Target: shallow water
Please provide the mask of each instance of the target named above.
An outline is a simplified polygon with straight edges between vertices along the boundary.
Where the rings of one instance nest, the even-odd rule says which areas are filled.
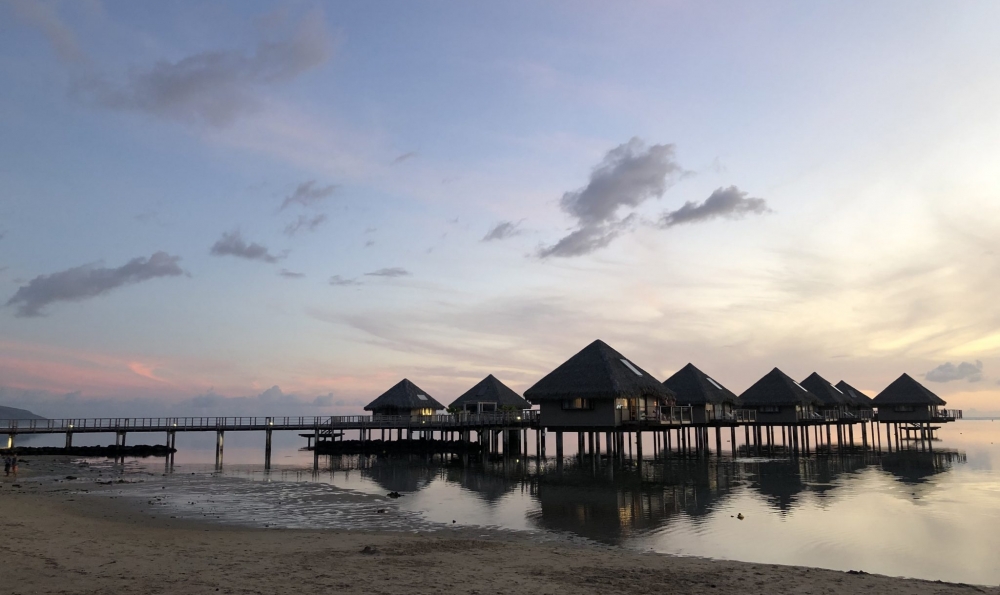
[[[979,584],[1000,584],[996,554],[1000,547],[1000,422],[964,421],[944,426],[932,451],[875,452],[771,458],[727,455],[720,457],[648,456],[641,470],[587,457],[539,462],[535,457],[463,462],[455,457],[322,457],[315,472],[311,453],[298,451],[299,442],[279,443],[270,472],[263,470],[260,446],[227,443],[224,466],[217,471],[212,448],[179,447],[172,469],[161,458],[126,462],[125,466],[102,460],[89,461],[96,471],[147,478],[124,492],[161,514],[259,526],[413,530],[497,528],[523,532],[534,539],[583,539],[619,547],[746,561],[800,565]],[[390,490],[404,494],[400,499],[386,498]]]

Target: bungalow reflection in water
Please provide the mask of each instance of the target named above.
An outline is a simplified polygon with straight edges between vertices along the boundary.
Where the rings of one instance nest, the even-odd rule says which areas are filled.
[[[535,495],[541,507],[529,516],[535,525],[546,530],[570,532],[589,539],[610,544],[669,526],[672,520],[680,517],[697,524],[724,505],[743,486],[757,493],[772,510],[783,517],[794,510],[807,493],[818,499],[833,498],[844,485],[842,479],[870,467],[882,470],[910,488],[896,493],[900,497],[920,498],[929,486],[919,491],[913,484],[931,484],[932,476],[950,470],[953,464],[965,461],[965,454],[953,451],[905,451],[891,455],[805,458],[744,462],[678,459],[647,468],[641,482],[635,472],[594,477],[589,465],[567,469],[562,477],[549,473],[539,478]]]
[[[492,507],[498,506],[505,497],[518,490],[538,504],[524,509],[529,522],[540,529],[570,533],[602,543],[617,544],[635,536],[666,529],[678,518],[695,524],[706,522],[712,514],[749,491],[776,514],[786,516],[804,503],[802,498],[831,499],[851,491],[849,478],[867,469],[878,470],[907,487],[891,492],[903,499],[920,499],[938,487],[934,477],[967,460],[965,454],[952,450],[919,451],[913,450],[878,455],[874,453],[832,457],[789,458],[743,461],[724,459],[672,458],[644,465],[642,476],[633,468],[594,462],[588,457],[566,465],[538,467],[532,459],[506,460],[467,465],[443,455],[394,457],[348,456],[331,458],[331,468],[349,472],[355,469],[386,491],[416,493],[441,480],[457,486]]]

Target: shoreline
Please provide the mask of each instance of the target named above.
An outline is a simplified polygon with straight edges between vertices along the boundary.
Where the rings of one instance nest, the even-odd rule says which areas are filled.
[[[5,586],[20,594],[64,592],[85,593],[300,593],[318,589],[322,592],[411,593],[605,594],[609,592],[648,593],[796,593],[819,592],[843,594],[871,591],[906,594],[1000,593],[999,588],[811,568],[674,556],[595,544],[532,540],[516,534],[476,528],[411,532],[407,531],[259,528],[153,515],[114,493],[122,487],[62,482],[41,483],[29,472],[0,482],[0,530],[5,538],[0,546]]]

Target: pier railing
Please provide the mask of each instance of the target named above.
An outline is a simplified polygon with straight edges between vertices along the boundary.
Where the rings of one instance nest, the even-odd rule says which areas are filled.
[[[386,428],[413,428],[420,427],[449,428],[486,426],[527,427],[537,425],[538,411],[527,410],[514,412],[496,412],[473,414],[419,416],[376,416],[366,415],[344,416],[250,417],[185,417],[137,418],[20,419],[0,420],[0,433],[22,434],[37,433],[69,433],[181,431],[254,431],[279,430]]]
[[[934,410],[934,417],[943,419],[952,420],[962,419],[962,410],[952,409],[942,409],[938,408]]]

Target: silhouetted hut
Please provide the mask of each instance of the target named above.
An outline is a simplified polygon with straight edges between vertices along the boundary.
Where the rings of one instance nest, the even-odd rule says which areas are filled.
[[[448,409],[476,413],[492,412],[505,409],[512,410],[523,410],[530,409],[531,404],[491,374],[490,374],[451,403]]]
[[[407,379],[403,379],[366,406],[364,410],[372,412],[375,418],[386,416],[408,416],[415,417],[432,415],[437,411],[443,410],[444,406]]]
[[[822,401],[776,367],[759,380],[738,397],[741,408],[757,410],[757,422],[764,424],[790,424],[802,420],[809,420],[818,417],[814,410]]]
[[[856,389],[842,380],[836,384],[836,387],[849,396],[852,400],[854,409],[858,411],[873,411],[874,407],[871,397]]]
[[[674,393],[658,380],[602,341],[596,340],[545,376],[524,393],[525,398],[540,405],[540,419],[543,426],[563,430],[578,431],[617,427],[627,422],[659,420],[663,406],[674,405]]]
[[[692,422],[696,424],[719,420],[733,420],[733,412],[739,397],[690,363],[689,363],[680,370],[664,381],[664,385],[675,393],[677,405],[692,407]]]
[[[878,410],[878,422],[915,422],[948,421],[948,414],[941,408],[947,403],[908,375],[904,373],[876,396],[873,400],[873,404]]]
[[[845,393],[817,373],[814,372],[799,384],[820,399],[821,403],[819,407],[825,414],[837,419],[853,414],[849,411],[853,408],[853,400]]]

